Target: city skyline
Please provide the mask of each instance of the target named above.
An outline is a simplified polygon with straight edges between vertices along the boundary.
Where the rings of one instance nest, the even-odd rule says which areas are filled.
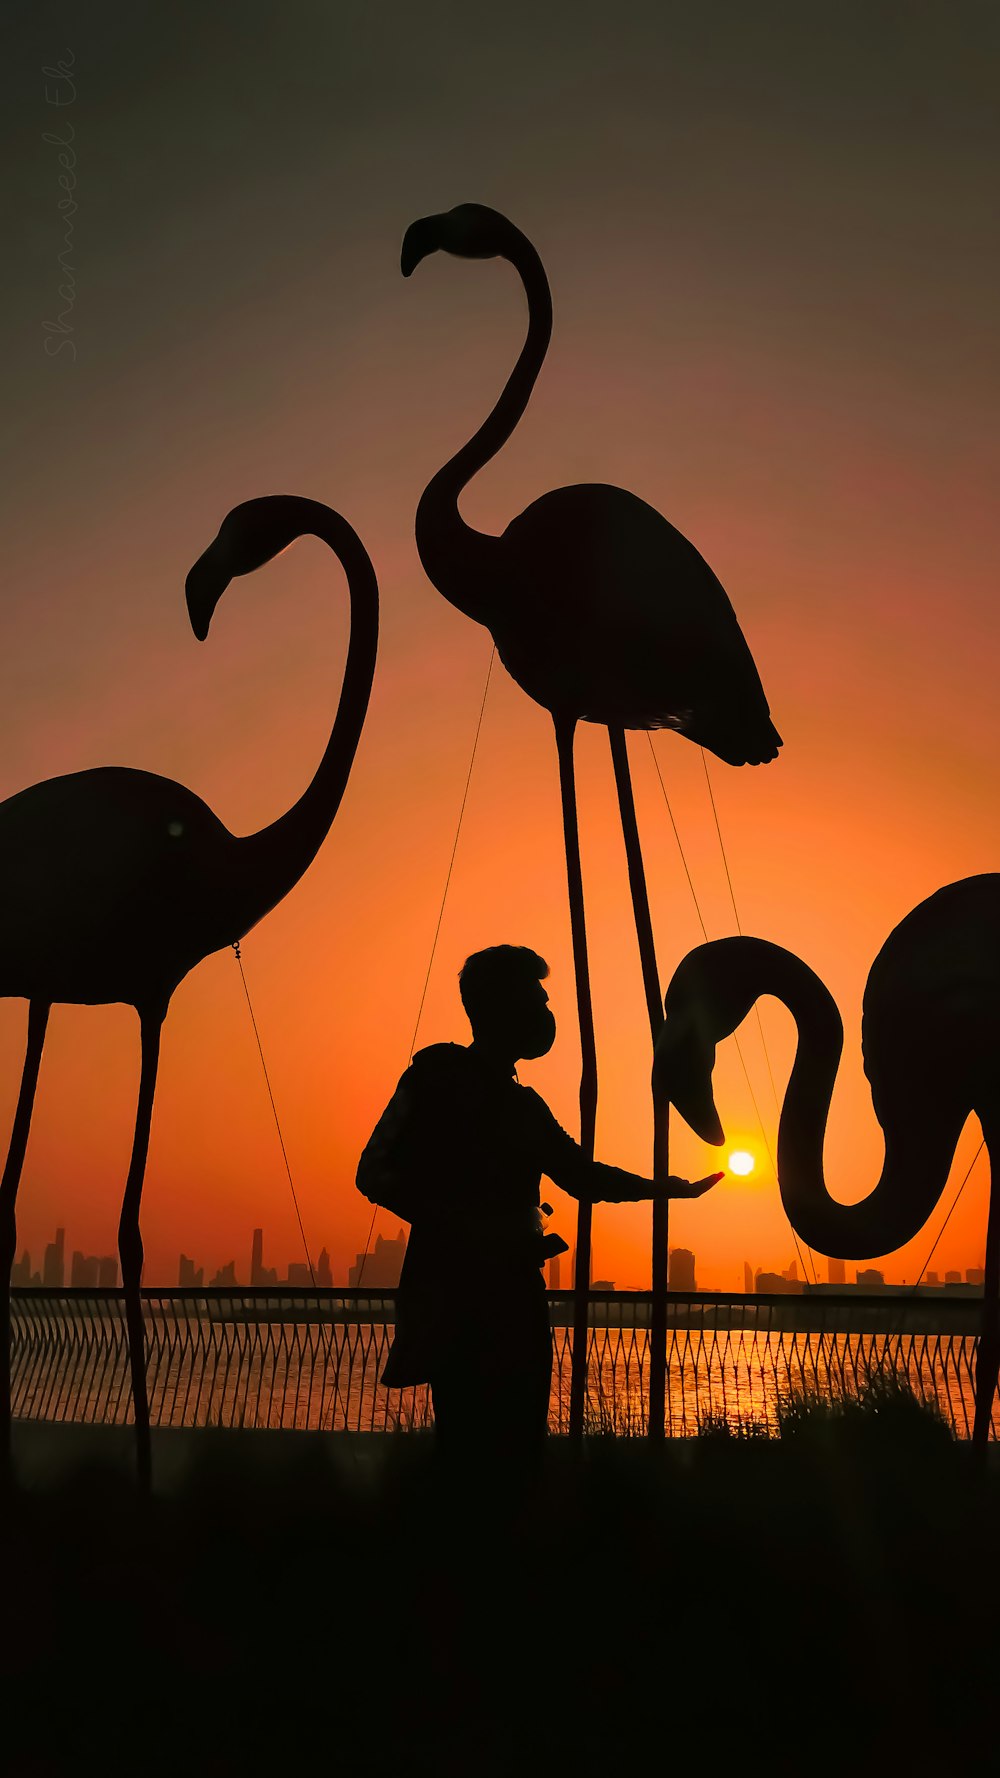
[[[240,1288],[264,1291],[285,1285],[294,1288],[353,1288],[392,1289],[397,1285],[408,1233],[400,1224],[394,1237],[376,1234],[373,1247],[355,1253],[353,1260],[335,1268],[326,1245],[321,1248],[314,1265],[304,1260],[288,1260],[285,1275],[264,1263],[264,1228],[259,1226],[251,1231],[249,1260],[244,1272],[235,1256],[220,1262],[214,1272],[181,1249],[176,1266],[176,1277],[155,1279],[142,1272],[145,1288]],[[814,1255],[815,1275],[800,1271],[800,1260],[794,1257],[785,1268],[753,1265],[748,1259],[742,1263],[743,1294],[800,1292],[806,1285],[848,1289],[917,1288],[913,1279],[888,1277],[882,1267],[859,1262],[849,1279],[845,1261]],[[66,1288],[65,1226],[58,1226],[53,1239],[45,1245],[41,1267],[32,1271],[30,1250],[24,1247],[10,1270],[13,1288]],[[74,1248],[70,1262],[69,1288],[105,1289],[119,1287],[119,1263],[115,1255],[88,1255]],[[698,1290],[719,1290],[720,1285],[699,1283],[695,1251],[679,1246],[669,1249],[669,1289],[697,1294]],[[983,1288],[984,1270],[980,1264],[925,1270],[920,1276],[919,1288]],[[566,1278],[558,1255],[546,1262],[545,1277],[550,1290],[571,1288],[576,1249],[572,1249]],[[615,1280],[596,1275],[596,1265],[592,1263],[590,1284],[594,1290],[615,1290]],[[630,1283],[618,1286],[625,1290],[646,1288]]]

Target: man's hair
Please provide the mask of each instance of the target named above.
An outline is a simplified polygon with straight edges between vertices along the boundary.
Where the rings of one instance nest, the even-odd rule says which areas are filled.
[[[540,981],[548,976],[549,966],[542,957],[527,947],[511,945],[496,945],[473,954],[466,960],[459,974],[459,985],[462,1002],[474,1030],[480,1021],[505,1004],[512,988],[530,982]]]

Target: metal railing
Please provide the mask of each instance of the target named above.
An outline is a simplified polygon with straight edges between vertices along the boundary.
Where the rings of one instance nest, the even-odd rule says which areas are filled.
[[[394,1293],[343,1289],[143,1291],[150,1418],[155,1426],[377,1431],[426,1426],[433,1420],[427,1389],[385,1390],[378,1380],[394,1332]],[[874,1374],[904,1380],[924,1399],[934,1400],[958,1436],[970,1436],[974,1409],[974,1370],[982,1297],[803,1294],[782,1296],[669,1293],[666,1431],[669,1436],[693,1435],[706,1418],[776,1430],[779,1401],[790,1392],[855,1394]],[[21,1419],[120,1425],[133,1419],[122,1291],[27,1289],[12,1290],[12,1391],[14,1415]],[[628,1435],[647,1431],[650,1292],[591,1293],[586,1430]],[[554,1354],[549,1430],[568,1430],[573,1293],[549,1292]],[[1000,1437],[1000,1412],[994,1399],[992,1433]]]

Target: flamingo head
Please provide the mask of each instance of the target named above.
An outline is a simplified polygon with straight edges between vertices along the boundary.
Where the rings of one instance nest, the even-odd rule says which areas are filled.
[[[505,256],[515,233],[511,224],[502,214],[488,207],[476,204],[463,204],[445,212],[421,218],[410,225],[405,234],[401,254],[401,272],[408,278],[419,263],[434,252],[443,251],[462,258],[483,259]]]
[[[717,1043],[737,1029],[756,999],[753,982],[761,940],[738,938],[711,942],[695,948],[681,961],[669,985],[665,999],[665,1020],[656,1044],[653,1069],[654,1091],[673,1104],[694,1132],[705,1142],[719,1147],[726,1140],[715,1102],[712,1082]]]
[[[310,503],[291,496],[278,495],[249,500],[234,508],[224,520],[215,539],[197,560],[188,573],[185,586],[187,606],[192,627],[199,640],[206,639],[216,606],[232,579],[252,572],[282,552],[309,527],[305,509]]]

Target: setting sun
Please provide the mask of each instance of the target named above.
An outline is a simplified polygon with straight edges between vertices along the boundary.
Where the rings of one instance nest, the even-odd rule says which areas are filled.
[[[728,1156],[728,1164],[732,1173],[742,1176],[748,1175],[753,1171],[755,1163],[752,1155],[745,1151],[735,1151]]]

